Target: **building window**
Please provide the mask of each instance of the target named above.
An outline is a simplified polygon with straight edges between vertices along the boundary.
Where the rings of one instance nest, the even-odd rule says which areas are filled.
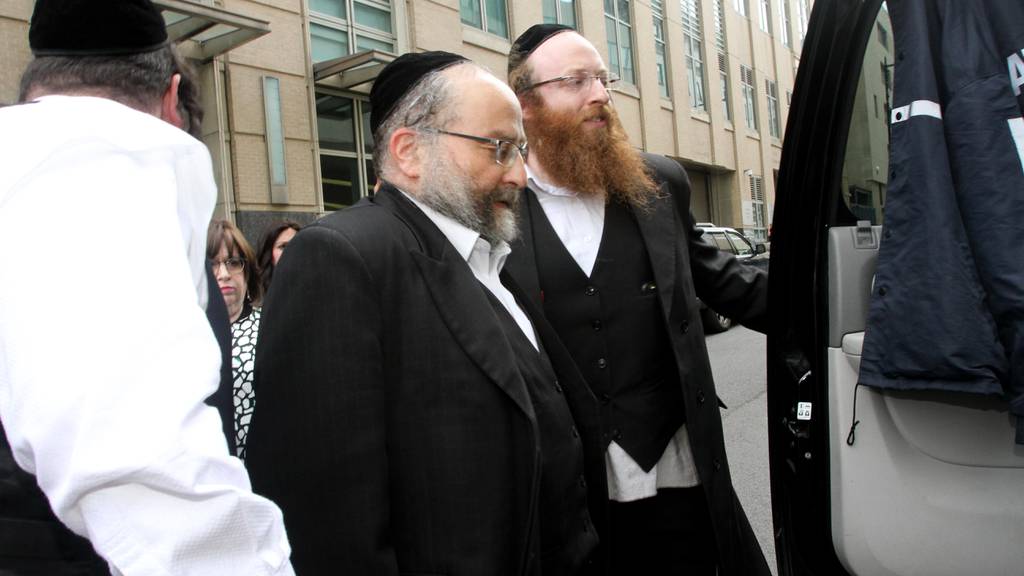
[[[753,238],[756,242],[767,242],[767,214],[763,184],[763,178],[759,175],[750,175],[749,180],[752,204],[753,229],[747,230],[748,235]]]
[[[780,28],[779,36],[783,45],[787,47],[792,47],[790,37],[790,27],[791,15],[790,11],[789,0],[779,0],[778,5]]]
[[[749,14],[748,13],[747,0],[733,0],[733,5],[736,12],[745,17]]]
[[[319,151],[324,209],[330,212],[354,204],[360,198],[369,194],[376,182],[373,168],[372,155],[373,142],[369,127],[370,107],[367,101],[331,93],[318,91],[316,95],[317,122],[319,138]]]
[[[756,95],[752,69],[741,65],[741,81],[744,105],[746,127],[754,131],[758,131],[758,127],[756,111]]]
[[[664,13],[662,0],[651,0],[652,17],[653,21],[655,52],[657,72],[657,78],[661,97],[666,98],[670,98],[668,79],[669,74],[666,50],[664,23]]]
[[[799,40],[802,44],[806,36],[809,16],[809,9],[807,0],[796,0],[798,11]]]
[[[393,32],[392,11],[390,3],[371,0],[309,0],[311,48],[313,62],[318,62],[340,57],[368,49],[374,49],[391,53],[395,53],[395,37]]]
[[[758,0],[759,12],[759,25],[761,30],[771,35],[771,16],[769,0]]]
[[[778,96],[777,91],[777,86],[775,82],[770,80],[766,80],[766,90],[768,105],[769,132],[772,137],[777,138],[781,138],[781,121]]]
[[[888,33],[886,29],[880,23],[876,23],[877,37],[879,42],[884,48],[888,49],[889,45],[888,40]]]
[[[561,24],[575,28],[577,27],[576,8],[576,4],[575,0],[542,0],[543,19],[544,23],[553,24]]]
[[[725,16],[723,0],[714,0],[714,23],[715,45],[717,52],[717,57],[720,81],[720,96],[723,109],[723,116],[725,120],[731,122],[732,118],[729,97],[730,92],[728,66],[727,44],[725,26]]]
[[[684,35],[685,58],[688,75],[689,98],[691,109],[706,111],[704,70],[702,52],[702,34],[700,4],[697,0],[681,0],[681,10],[682,26]]]
[[[485,31],[492,34],[505,38],[509,37],[506,0],[460,0],[460,13],[462,23]]]
[[[606,35],[608,46],[610,72],[618,75],[622,81],[631,84],[636,84],[635,79],[631,30],[630,0],[604,0]]]

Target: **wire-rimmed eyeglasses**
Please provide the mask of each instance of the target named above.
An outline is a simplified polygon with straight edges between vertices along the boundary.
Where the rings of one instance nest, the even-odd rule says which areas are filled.
[[[514,164],[517,152],[525,163],[528,157],[528,147],[527,143],[519,144],[513,141],[502,139],[485,137],[467,134],[434,128],[425,129],[425,131],[458,137],[490,145],[494,147],[495,151],[494,159],[496,163],[504,167],[509,168]]]
[[[580,72],[575,74],[556,77],[534,83],[521,90],[521,94],[544,85],[558,83],[562,85],[567,91],[575,93],[586,91],[592,86],[592,82],[596,81],[600,83],[604,89],[608,90],[614,87],[619,81],[619,77],[614,74],[600,73],[594,74],[586,72]]]
[[[245,269],[245,259],[233,257],[225,260],[210,260],[210,266],[212,271],[215,275],[220,270],[221,266],[225,267],[229,273],[238,273]]]

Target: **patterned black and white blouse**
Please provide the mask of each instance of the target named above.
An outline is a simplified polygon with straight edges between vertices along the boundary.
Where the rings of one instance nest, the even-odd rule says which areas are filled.
[[[236,443],[238,457],[244,461],[247,435],[255,402],[253,382],[255,349],[260,325],[261,312],[259,308],[250,308],[247,304],[241,315],[232,325],[232,369]]]

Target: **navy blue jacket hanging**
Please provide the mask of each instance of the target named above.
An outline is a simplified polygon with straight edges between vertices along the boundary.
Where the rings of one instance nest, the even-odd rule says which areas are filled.
[[[890,389],[936,389],[987,394],[1004,394],[1017,418],[1017,443],[1024,443],[1024,118],[1024,3],[1020,0],[890,0],[888,4],[895,37],[896,60],[891,139],[891,168],[882,241],[870,307],[860,375],[862,384]]]

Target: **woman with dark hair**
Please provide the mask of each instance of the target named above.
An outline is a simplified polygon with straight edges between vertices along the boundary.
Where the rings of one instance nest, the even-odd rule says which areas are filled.
[[[289,220],[284,220],[268,231],[264,237],[259,253],[258,260],[262,273],[262,283],[263,295],[268,292],[274,270],[285,248],[301,227],[299,223]]]
[[[263,291],[260,279],[260,269],[251,246],[237,227],[226,220],[214,220],[209,227],[207,242],[207,256],[227,308],[232,332],[232,366],[235,425],[234,430],[238,457],[244,460],[247,432],[254,407],[253,374],[254,357],[260,322],[260,310],[252,305],[260,301]]]

